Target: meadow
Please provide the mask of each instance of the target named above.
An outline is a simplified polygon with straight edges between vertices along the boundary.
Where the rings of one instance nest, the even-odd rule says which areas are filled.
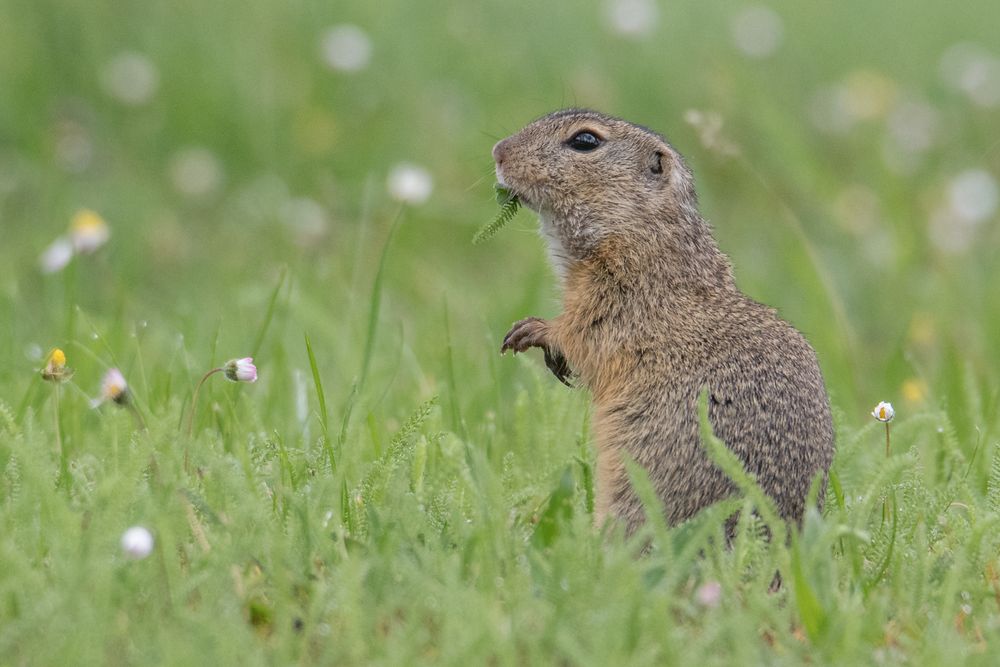
[[[580,3],[315,0],[116,2],[108,0],[0,0],[0,664],[287,664],[468,665],[995,664],[1000,638],[1000,271],[1000,58],[995,1],[874,3],[584,1]],[[742,494],[681,526],[665,527],[648,493],[649,527],[635,540],[592,528],[593,458],[587,395],[556,382],[537,354],[500,357],[501,336],[520,317],[558,314],[559,296],[532,213],[523,211],[489,243],[471,245],[474,231],[497,212],[490,147],[534,118],[564,105],[594,107],[659,130],[689,159],[702,206],[746,293],[777,308],[816,348],[834,407],[838,447],[825,507],[787,541],[762,539],[763,526],[780,531],[750,480],[740,477]],[[196,385],[207,371],[252,356],[260,378],[254,384],[210,376],[191,407]],[[113,367],[127,380],[130,407],[92,402]],[[111,234],[65,252],[82,210]],[[46,382],[41,373],[53,348],[63,349],[72,378]],[[122,550],[121,537],[133,525],[150,531],[153,549]],[[888,455],[885,427],[869,414],[880,400],[896,406]],[[722,522],[737,507],[745,510],[733,548],[723,545]],[[785,578],[779,592],[768,592],[775,569]]]

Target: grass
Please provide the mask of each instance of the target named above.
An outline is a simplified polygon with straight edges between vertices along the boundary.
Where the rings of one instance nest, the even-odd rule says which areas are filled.
[[[996,107],[982,107],[941,74],[941,56],[962,41],[995,48],[996,3],[977,0],[955,7],[848,2],[826,8],[782,0],[767,4],[783,18],[783,42],[770,59],[748,59],[732,44],[731,23],[746,5],[734,2],[663,5],[654,33],[636,41],[610,31],[603,3],[294,2],[134,3],[0,1],[0,664],[992,664],[1000,636],[1000,316],[997,211],[972,224],[955,219],[950,193],[961,173],[1000,174]],[[818,352],[836,413],[838,450],[823,514],[812,513],[787,543],[760,539],[769,516],[750,479],[738,480],[743,493],[681,526],[665,527],[648,492],[649,528],[635,541],[593,531],[593,456],[587,396],[555,382],[535,355],[500,358],[499,341],[513,320],[558,313],[558,295],[532,215],[520,215],[488,245],[468,242],[478,225],[496,214],[490,146],[534,117],[570,103],[596,107],[660,129],[690,159],[708,216],[745,292],[773,306],[806,334]],[[101,213],[113,230],[109,245],[52,275],[39,273],[36,259],[82,206]],[[371,64],[353,75],[324,66],[320,44],[329,25],[361,25],[372,41]],[[108,64],[123,52],[141,53],[156,69],[157,89],[138,106],[109,93]],[[401,208],[384,189],[386,173],[399,161],[420,164],[434,176],[431,199]],[[190,438],[185,426],[196,381],[228,359],[253,355],[261,376],[253,386],[212,379],[202,388]],[[104,371],[121,367],[147,428],[114,404],[90,408]],[[51,347],[63,348],[76,375],[57,391],[37,373]],[[148,559],[125,560],[118,541],[133,524],[149,527],[157,542]],[[911,102],[931,116],[930,144],[914,153],[893,134],[912,126]],[[868,413],[880,399],[896,406],[888,458],[883,429]],[[732,549],[721,547],[722,523],[734,507],[744,516]],[[815,123],[831,114],[849,125],[831,134]],[[838,98],[856,115],[835,116]],[[779,567],[785,585],[767,593]]]

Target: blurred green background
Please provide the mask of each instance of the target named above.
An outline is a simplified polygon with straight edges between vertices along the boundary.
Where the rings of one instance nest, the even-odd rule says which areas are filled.
[[[510,322],[526,313],[553,314],[557,296],[529,213],[493,244],[473,248],[470,233],[493,214],[491,145],[539,115],[563,106],[591,106],[661,131],[687,157],[696,175],[703,211],[734,261],[740,286],[802,328],[817,349],[836,403],[852,413],[883,397],[960,402],[962,382],[989,383],[1000,333],[995,270],[1000,77],[993,44],[996,3],[659,3],[631,0],[598,3],[294,2],[4,2],[0,6],[0,278],[6,309],[1,372],[6,385],[38,359],[25,359],[25,345],[47,346],[64,339],[64,309],[47,307],[64,297],[59,277],[40,277],[36,258],[80,206],[95,209],[109,222],[115,237],[99,267],[87,267],[78,297],[82,307],[149,322],[155,336],[172,337],[178,316],[194,350],[217,328],[238,339],[281,266],[290,266],[317,323],[352,316],[343,306],[367,286],[395,207],[385,183],[395,164],[416,164],[434,179],[430,198],[408,209],[388,261],[385,316],[424,359],[440,342],[443,300],[449,300],[458,353],[479,360]]]
[[[287,660],[297,656],[288,612],[356,629],[333,648],[361,663],[384,624],[400,623],[425,639],[382,654],[387,665],[430,646],[452,646],[462,659],[462,624],[475,617],[497,637],[492,614],[527,613],[527,635],[551,619],[521,565],[531,560],[557,600],[565,565],[575,588],[554,617],[568,634],[523,653],[538,658],[598,636],[584,607],[630,585],[638,608],[679,613],[637,582],[632,560],[621,548],[604,559],[580,514],[552,563],[517,540],[569,461],[588,461],[587,398],[548,378],[537,355],[500,359],[498,344],[513,320],[558,313],[559,297],[532,214],[524,213],[488,244],[471,246],[473,231],[495,214],[491,146],[533,119],[559,107],[588,106],[659,130],[686,157],[695,174],[703,212],[732,260],[740,287],[800,328],[818,351],[843,436],[867,424],[876,401],[892,400],[900,418],[924,414],[898,441],[922,453],[927,484],[945,484],[961,458],[972,494],[985,495],[998,427],[1000,98],[999,6],[995,0],[819,3],[605,0],[601,2],[267,1],[0,0],[0,403],[11,411],[1,462],[7,501],[0,552],[13,577],[0,585],[0,608],[10,622],[0,647],[15,651],[43,618],[65,642],[31,644],[55,662],[80,649],[94,661],[116,655],[127,633],[123,607],[155,648],[130,654],[182,662],[257,618],[240,573],[250,552],[264,563]],[[483,467],[460,468],[461,448],[430,434],[428,483],[458,517],[477,493],[450,495],[462,479],[500,507],[483,543],[459,520],[425,546],[423,504],[387,502],[386,530],[361,562],[326,553],[324,512],[350,515],[346,489],[394,446],[390,435],[433,394],[441,398],[440,428],[486,456]],[[939,595],[900,559],[933,552],[920,540],[943,531],[930,509],[891,572],[893,591],[866,600],[864,623],[855,580],[880,554],[834,561],[819,547],[814,562],[842,568],[817,585],[822,603],[843,611],[825,657],[850,661],[830,647],[878,645],[884,618],[907,605],[905,594]],[[43,488],[58,471],[48,423],[52,392],[35,373],[53,345],[66,349],[78,389],[92,396],[107,366],[123,368],[153,435],[135,435],[126,414],[90,411],[77,391],[63,406],[64,495],[42,500],[16,493],[30,443],[40,443],[35,480]],[[730,638],[733,657],[752,645],[767,655],[773,641],[758,632],[761,609],[794,656],[798,639],[776,598],[761,598],[720,625],[699,617],[670,640],[710,656],[714,631]],[[130,521],[154,526],[174,588],[173,622],[161,626],[145,574],[110,567],[106,555]],[[209,384],[196,425],[210,432],[190,449],[209,481],[191,476],[178,431],[197,376],[226,359],[253,353],[262,378],[254,387]],[[881,433],[868,431],[876,449],[849,449],[840,519],[876,531],[881,498],[857,496],[867,509],[848,519],[852,494],[885,487],[893,472],[878,472]],[[83,207],[98,212],[112,230],[107,246],[47,273],[39,260]],[[928,605],[940,605],[939,634],[928,633],[918,610],[899,633],[942,656],[950,646],[955,583]],[[324,410],[343,460],[328,474],[275,472],[274,441],[298,448],[292,465],[314,473]],[[199,551],[175,489],[200,493],[233,523],[210,524],[211,553]],[[510,549],[480,567],[512,577],[507,594],[455,564],[448,546],[466,539],[474,556],[491,540]],[[657,636],[660,621],[634,612],[648,632],[621,627],[606,655],[621,659]],[[161,456],[162,486],[129,488],[151,455]],[[357,594],[335,612],[320,606],[322,586]],[[327,405],[319,403],[303,336],[310,338]],[[406,562],[407,588],[400,586],[396,549],[428,557]],[[204,589],[220,604],[199,606],[183,596]],[[450,616],[426,601],[451,591]],[[98,625],[92,637],[75,633],[77,617]],[[725,582],[727,554],[706,566]],[[301,509],[303,528],[289,527],[288,507]],[[81,580],[94,587],[65,592],[59,585]],[[974,596],[990,598],[978,572]],[[221,660],[248,649],[223,645]],[[177,642],[190,630],[200,641]]]

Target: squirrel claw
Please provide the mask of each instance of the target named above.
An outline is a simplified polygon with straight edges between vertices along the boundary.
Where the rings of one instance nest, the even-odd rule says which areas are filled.
[[[573,373],[567,361],[559,349],[550,345],[548,338],[548,323],[544,320],[534,317],[529,317],[515,323],[505,337],[501,347],[501,355],[509,349],[516,353],[525,351],[532,347],[540,347],[543,351],[546,365],[559,381],[568,386],[573,386],[569,381]]]
[[[545,321],[535,317],[529,317],[514,324],[503,340],[501,348],[501,355],[510,349],[515,353],[524,351],[532,347],[545,347]]]
[[[546,346],[544,348],[544,359],[547,367],[560,382],[569,387],[573,387],[573,385],[569,380],[573,373],[565,357],[558,351]]]

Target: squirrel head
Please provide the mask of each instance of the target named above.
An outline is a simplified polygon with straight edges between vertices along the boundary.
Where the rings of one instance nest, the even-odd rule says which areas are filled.
[[[696,237],[710,236],[707,226],[698,214],[692,175],[681,157],[660,135],[640,126],[590,110],[569,109],[545,115],[516,134],[497,143],[493,149],[498,182],[512,191],[523,204],[540,214],[543,234],[547,236],[555,265],[561,274],[569,263],[589,257],[606,239],[615,238],[619,247],[658,252],[673,246],[678,250]]]

